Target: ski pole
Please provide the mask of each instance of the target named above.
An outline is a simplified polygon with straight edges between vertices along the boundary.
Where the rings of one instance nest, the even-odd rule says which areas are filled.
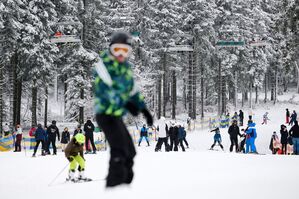
[[[56,176],[48,185],[48,186],[52,186],[55,181],[62,173],[69,165],[69,163],[67,163],[63,168]]]

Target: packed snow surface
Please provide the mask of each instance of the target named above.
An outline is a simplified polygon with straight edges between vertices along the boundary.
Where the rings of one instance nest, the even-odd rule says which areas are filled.
[[[221,129],[224,148],[224,153],[217,145],[214,152],[208,150],[213,142],[213,134],[208,129],[189,132],[187,136],[190,147],[186,152],[154,152],[155,142],[151,142],[151,147],[146,147],[145,141],[140,148],[136,146],[138,153],[135,160],[135,177],[133,183],[129,186],[123,186],[112,189],[105,189],[105,179],[107,173],[109,152],[99,152],[95,155],[86,155],[86,176],[95,180],[87,183],[64,183],[67,173],[67,168],[50,187],[49,184],[55,177],[68,163],[61,151],[57,156],[39,156],[32,158],[32,151],[27,151],[26,157],[24,151],[20,153],[7,152],[0,153],[0,188],[1,198],[6,199],[28,198],[33,199],[42,198],[46,199],[61,198],[108,198],[128,198],[132,199],[137,198],[174,198],[217,199],[221,198],[234,199],[249,199],[256,198],[261,199],[265,198],[278,199],[284,198],[293,199],[298,198],[297,190],[299,175],[299,156],[271,155],[269,149],[270,138],[273,131],[279,132],[280,126],[285,120],[285,108],[299,110],[298,105],[285,105],[263,106],[254,111],[254,118],[257,124],[258,137],[256,143],[258,152],[267,155],[238,154],[229,152],[229,138],[226,129]],[[261,125],[263,113],[269,111],[269,124]],[[246,110],[244,118],[248,117]]]

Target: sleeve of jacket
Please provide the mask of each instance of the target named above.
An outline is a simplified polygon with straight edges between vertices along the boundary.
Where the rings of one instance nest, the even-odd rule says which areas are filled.
[[[93,73],[94,77],[94,88],[95,94],[98,99],[101,99],[101,103],[112,105],[120,106],[121,104],[121,99],[120,94],[117,93],[108,82],[104,80],[105,76],[104,77],[100,77],[96,69],[95,69]],[[106,74],[107,77],[109,75],[110,80],[111,79],[110,74]],[[104,67],[103,65],[102,67]]]
[[[71,152],[72,147],[72,143],[74,138],[71,138],[73,139],[69,142],[64,151],[65,153],[65,157],[67,157],[67,158],[71,156],[70,154]]]
[[[241,138],[242,136],[240,133],[240,129],[241,128],[237,127],[238,134]]]
[[[96,131],[95,130],[95,127],[93,123],[91,123],[92,128],[92,132]]]
[[[60,140],[60,135],[58,127],[56,127],[57,137],[58,135],[58,140]]]
[[[85,160],[83,151],[83,147],[82,145],[80,152],[79,152],[81,157]]]
[[[87,122],[84,126],[83,130],[84,130],[85,133],[87,130]]]

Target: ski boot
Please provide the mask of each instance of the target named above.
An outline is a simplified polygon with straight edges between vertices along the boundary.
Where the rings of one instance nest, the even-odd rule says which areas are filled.
[[[81,181],[82,182],[91,181],[91,179],[86,177],[84,173],[84,171],[79,171],[79,175],[78,179],[79,183]]]
[[[67,176],[66,181],[75,182],[77,181],[75,177],[75,171],[69,171],[68,178]]]

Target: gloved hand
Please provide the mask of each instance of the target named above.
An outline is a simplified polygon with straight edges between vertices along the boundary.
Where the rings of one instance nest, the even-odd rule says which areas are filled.
[[[137,106],[136,108],[136,105],[130,101],[128,101],[125,106],[125,107],[133,116],[137,116],[139,114],[139,110]]]
[[[68,162],[71,162],[75,159],[72,157],[68,157],[66,158],[70,161]]]
[[[153,118],[150,112],[145,108],[146,109],[141,110],[141,111],[146,119],[147,123],[148,126],[152,126],[153,124]]]

